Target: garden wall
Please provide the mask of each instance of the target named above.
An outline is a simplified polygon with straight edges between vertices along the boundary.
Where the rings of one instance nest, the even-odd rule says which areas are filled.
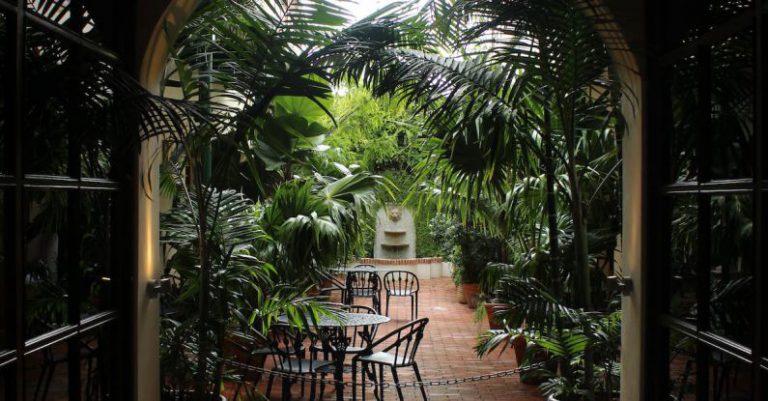
[[[388,259],[376,258],[362,258],[356,262],[350,264],[349,268],[359,264],[373,265],[381,271],[380,276],[389,271],[400,270],[411,271],[420,279],[426,279],[444,277],[450,277],[453,267],[451,262],[443,262],[442,257],[433,257],[431,258]]]

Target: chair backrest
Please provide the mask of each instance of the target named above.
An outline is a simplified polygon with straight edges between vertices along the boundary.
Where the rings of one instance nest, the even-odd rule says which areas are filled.
[[[398,271],[391,271],[385,274],[383,280],[385,289],[389,292],[394,290],[415,292],[419,290],[419,281],[417,276],[413,272],[400,270]]]
[[[417,350],[424,335],[425,328],[429,321],[429,318],[423,318],[411,322],[394,330],[383,337],[375,341],[369,348],[372,350],[377,346],[383,343],[389,343],[381,351],[393,354],[397,365],[408,365],[412,364],[415,358]]]
[[[375,338],[379,325],[373,324],[365,326],[346,327],[346,337],[351,340],[349,346],[364,348],[370,346]],[[347,305],[345,308],[346,311],[352,313],[358,313],[377,314],[376,310],[370,307],[363,305]]]
[[[224,338],[224,355],[226,363],[233,368],[236,375],[239,375],[242,381],[258,382],[261,376],[261,372],[251,369],[252,366],[261,366],[264,360],[271,351],[269,340],[254,330],[251,330],[252,335],[239,332],[234,332]]]
[[[381,287],[381,280],[378,274],[372,271],[352,271],[347,274],[346,285],[348,290],[372,290],[378,292]]]
[[[310,345],[317,342],[317,337],[311,331],[283,325],[273,325],[269,334],[269,342],[274,351],[271,355],[273,362],[273,366],[279,366],[294,373],[309,373],[314,369],[316,361],[311,355],[309,360],[305,360],[305,343],[308,339]],[[303,359],[306,363],[300,363]]]

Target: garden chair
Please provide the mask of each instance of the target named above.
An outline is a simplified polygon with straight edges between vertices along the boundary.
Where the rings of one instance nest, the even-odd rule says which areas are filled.
[[[224,339],[225,343],[224,349],[225,363],[235,371],[237,382],[232,400],[238,401],[242,390],[245,394],[244,400],[258,399],[258,393],[257,388],[261,378],[262,374],[260,370],[264,366],[264,362],[268,357],[276,352],[269,344],[269,339],[263,337],[260,333],[253,331],[253,335],[246,334],[241,332],[235,332]]]
[[[304,358],[304,340],[308,335],[312,347],[317,342],[317,336],[309,331],[287,326],[277,325],[272,327],[269,337],[270,347],[274,349],[272,355],[273,367],[268,382],[265,396],[270,397],[275,375],[287,375],[282,377],[282,400],[286,401],[291,399],[290,389],[292,385],[298,382],[302,382],[302,395],[304,387],[304,381],[303,376],[309,376],[311,384],[310,391],[310,401],[315,400],[315,384],[319,368],[334,363],[330,361],[318,361],[310,351],[310,359]]]
[[[339,299],[342,304],[346,304],[347,289],[345,283],[341,281],[331,274],[327,273],[323,273],[323,280],[322,285],[319,289],[319,294],[330,299],[332,293],[339,291],[340,295]]]
[[[391,271],[386,273],[383,279],[386,296],[386,315],[389,316],[389,311],[390,297],[409,297],[411,302],[411,320],[418,318],[418,300],[419,282],[418,278],[414,273],[407,271]]]
[[[353,357],[368,349],[372,343],[378,329],[378,325],[374,324],[367,326],[357,326],[340,328],[335,335],[342,335],[349,340],[345,353],[349,357]],[[373,308],[362,305],[345,305],[341,308],[346,312],[355,313],[360,313],[377,314]],[[324,354],[324,359],[327,360],[329,352],[333,352],[333,347],[330,343],[331,341],[326,340],[326,344],[321,348],[315,348],[316,351],[322,351]],[[334,365],[328,365],[318,369],[321,374],[321,379],[324,379],[327,374],[333,374]],[[320,400],[323,400],[325,385],[325,380],[320,381]]]
[[[379,276],[375,271],[365,270],[361,271],[349,271],[346,278],[346,303],[350,305],[354,304],[355,298],[371,298],[373,308],[377,313],[381,312],[380,298],[381,280]]]
[[[418,382],[422,382],[422,380],[415,357],[429,319],[423,318],[411,322],[394,330],[383,337],[374,341],[368,348],[354,357],[352,361],[352,387],[356,390],[357,376],[357,363],[361,364],[361,374],[363,375],[362,390],[363,401],[365,400],[365,374],[378,385],[378,392],[374,387],[374,392],[377,400],[383,401],[384,393],[384,366],[389,367],[395,384],[399,383],[397,368],[409,367],[413,368]],[[396,387],[398,395],[400,401],[404,401],[402,388]],[[424,401],[428,400],[425,387],[421,386],[420,388]],[[356,400],[356,391],[353,391],[353,400]],[[375,366],[378,366],[378,377],[377,379]]]

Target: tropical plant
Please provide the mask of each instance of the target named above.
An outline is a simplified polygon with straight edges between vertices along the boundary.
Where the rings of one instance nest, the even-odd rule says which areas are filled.
[[[340,169],[335,170],[338,177],[317,174],[304,178],[298,178],[280,185],[264,210],[263,222],[265,230],[276,240],[267,258],[280,266],[279,273],[284,280],[307,285],[320,281],[322,271],[343,263],[351,250],[357,250],[361,244],[363,231],[367,229],[365,225],[380,204],[379,195],[390,190],[385,178],[364,172],[354,173],[339,165]]]
[[[619,364],[618,360],[621,331],[621,310],[608,313],[596,312],[587,312],[570,308],[558,302],[552,294],[534,278],[508,277],[503,280],[497,295],[511,305],[511,309],[499,313],[506,324],[505,329],[488,331],[479,337],[475,350],[482,357],[497,349],[504,351],[519,335],[537,347],[529,353],[526,364],[545,362],[540,366],[536,376],[548,378],[540,387],[545,395],[554,395],[560,400],[572,400],[593,399],[595,393],[600,393],[612,397],[618,388]],[[595,373],[587,372],[586,358],[593,357]],[[592,381],[592,373],[598,379]],[[546,356],[542,361],[541,354]]]
[[[460,257],[460,263],[462,270],[462,283],[470,283],[475,284],[479,283],[480,276],[488,264],[494,262],[499,262],[500,256],[501,242],[497,239],[489,236],[476,228],[470,227],[462,227],[459,236],[459,246],[461,250]]]

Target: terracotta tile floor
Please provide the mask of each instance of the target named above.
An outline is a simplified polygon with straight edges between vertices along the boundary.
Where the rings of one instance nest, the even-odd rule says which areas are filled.
[[[500,356],[494,355],[481,359],[475,356],[473,348],[477,335],[488,328],[487,322],[475,323],[473,319],[473,311],[466,306],[457,302],[455,289],[449,277],[421,281],[419,317],[430,317],[423,341],[417,355],[418,362],[425,381],[464,377],[490,373],[516,367],[516,362],[512,351],[508,350]],[[433,387],[427,389],[430,401],[476,400],[487,401],[540,401],[544,399],[536,386],[521,383],[518,376],[514,376],[480,382],[449,386]],[[408,298],[391,298],[390,315],[392,321],[380,327],[378,334],[380,336],[407,322],[410,317]],[[411,370],[402,367],[398,372],[401,382],[408,382],[416,380]],[[421,400],[420,390],[413,388],[405,388],[404,395],[406,400]],[[385,391],[385,400],[398,400],[395,388],[390,388]],[[272,400],[280,400],[279,380],[275,380],[276,384],[272,392]],[[334,400],[335,394],[331,388],[327,386],[324,400]],[[294,385],[293,394],[297,399],[299,395],[299,387]],[[370,305],[370,299],[361,299],[360,303]],[[263,380],[259,387],[263,392],[266,380]],[[351,398],[351,393],[348,389],[345,394],[345,398]],[[385,372],[385,381],[390,381],[391,377]],[[368,400],[374,399],[369,392]],[[307,389],[305,396],[306,400],[309,393]]]

